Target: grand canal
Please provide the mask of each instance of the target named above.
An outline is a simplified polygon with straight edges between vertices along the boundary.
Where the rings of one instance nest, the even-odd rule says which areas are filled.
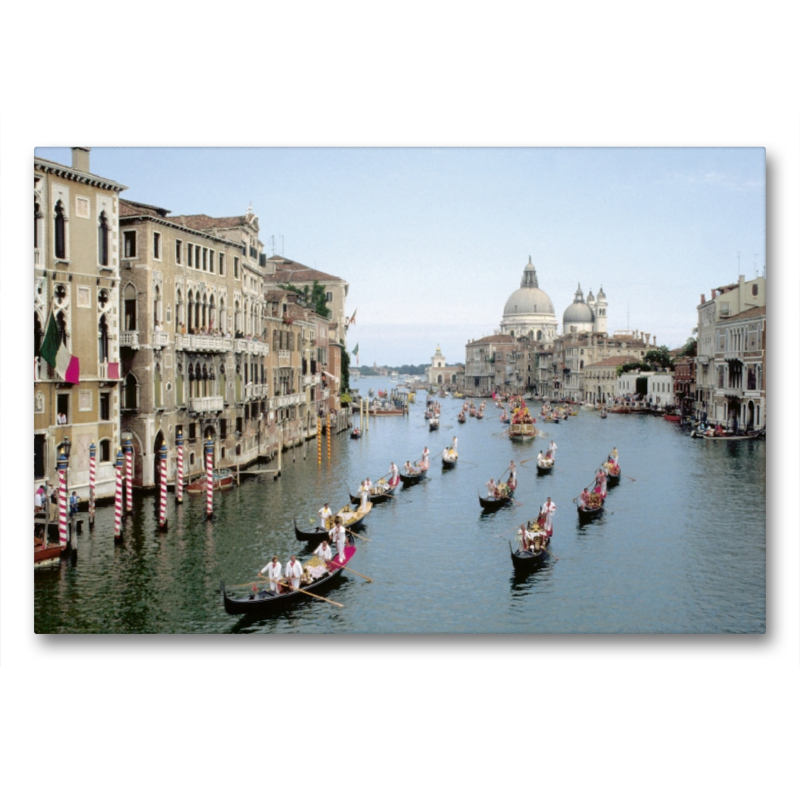
[[[246,477],[238,488],[217,496],[213,522],[204,520],[204,499],[191,497],[178,507],[169,494],[169,530],[158,531],[155,496],[136,497],[134,515],[125,521],[122,544],[113,541],[113,506],[99,508],[95,529],[81,534],[78,560],[35,571],[35,630],[39,633],[752,633],[766,630],[766,443],[753,441],[721,442],[694,441],[664,419],[641,415],[611,415],[605,420],[585,408],[565,422],[540,425],[544,437],[535,443],[513,444],[490,399],[485,419],[456,424],[460,400],[442,399],[441,428],[428,431],[423,392],[407,417],[370,420],[369,431],[357,442],[342,434],[333,439],[329,463],[326,449],[319,467],[315,440],[284,454],[283,476],[275,482],[270,476]],[[390,463],[417,459],[426,444],[432,452],[428,479],[370,512],[352,567],[373,579],[371,584],[351,574],[326,596],[344,605],[343,609],[312,598],[274,617],[250,621],[225,614],[218,588],[221,579],[229,585],[248,582],[274,553],[284,563],[293,552],[302,557],[309,552],[294,537],[293,520],[306,529],[324,501],[339,509],[366,475],[375,480],[388,472]],[[552,551],[556,558],[525,579],[515,578],[507,546],[519,524],[534,516],[548,495],[557,503]],[[623,480],[610,491],[603,517],[581,527],[573,501],[614,445],[619,449]],[[498,479],[513,458],[519,466],[516,505],[483,515],[476,497],[490,476]],[[553,474],[537,478],[535,456],[552,438],[559,445]],[[458,435],[459,464],[443,473],[439,455],[453,435]],[[391,389],[387,379],[372,378],[356,383],[364,395],[369,387]]]

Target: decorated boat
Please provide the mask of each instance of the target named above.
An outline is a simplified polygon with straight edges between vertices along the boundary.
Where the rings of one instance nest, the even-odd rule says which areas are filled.
[[[608,477],[607,480],[607,486],[612,487],[618,485],[621,477],[621,471],[618,463],[608,461],[603,464],[603,468],[606,472]]]
[[[498,494],[485,497],[479,494],[479,502],[484,512],[493,512],[505,506],[511,505],[513,501],[513,490],[509,489],[506,484],[498,484]]]
[[[220,581],[220,590],[226,612],[233,615],[259,615],[283,610],[301,600],[310,598],[308,592],[318,596],[321,590],[329,590],[341,577],[343,569],[356,553],[356,548],[349,536],[348,543],[344,549],[344,554],[338,554],[328,563],[316,556],[303,564],[303,576],[298,590],[293,589],[286,580],[282,578],[280,592],[274,592],[267,589],[252,591],[256,584],[242,597],[233,597],[228,595],[224,581]]]
[[[509,427],[509,432],[508,434],[511,439],[517,441],[531,441],[537,437],[537,431],[533,423],[534,422],[512,422]]]
[[[544,458],[540,464],[537,460],[537,475],[546,475],[551,473],[554,465],[554,461],[551,457],[550,459]]]
[[[426,475],[427,469],[420,469],[418,461],[413,466],[414,472],[405,472],[400,474],[400,479],[404,487],[412,486],[418,484]]]
[[[392,498],[396,489],[396,485],[392,487],[384,478],[380,478],[371,488],[369,496],[369,502],[375,504],[383,502]],[[361,501],[360,493],[349,493],[350,498],[352,505],[359,505]]]
[[[591,492],[589,503],[585,506],[579,503],[577,506],[579,521],[581,523],[589,522],[595,519],[602,513],[604,505],[604,498],[597,493]]]
[[[457,463],[458,455],[456,451],[450,448],[443,452],[442,457],[442,463],[443,469],[450,469],[454,467]]]
[[[213,491],[224,491],[233,488],[235,477],[231,469],[219,469],[213,471]],[[188,484],[186,490],[188,494],[198,495],[206,493],[206,476],[202,475],[200,478]]]
[[[434,416],[429,419],[429,430],[431,431],[438,430],[439,426],[439,416]]]
[[[332,530],[338,519],[347,528],[358,530],[363,526],[363,520],[372,509],[373,505],[369,500],[363,509],[360,504],[353,508],[349,505],[345,506],[337,512],[333,514],[325,520],[325,526],[329,531]]]

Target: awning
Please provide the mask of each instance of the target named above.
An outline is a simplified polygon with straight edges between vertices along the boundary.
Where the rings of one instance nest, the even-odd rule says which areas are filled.
[[[323,375],[327,376],[328,378],[337,382],[338,383],[339,382],[339,378],[337,378],[333,375],[328,372],[323,370]]]

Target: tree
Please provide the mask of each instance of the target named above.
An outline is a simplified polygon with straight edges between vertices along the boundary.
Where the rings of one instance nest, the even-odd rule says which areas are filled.
[[[681,355],[685,357],[695,357],[697,354],[697,340],[693,336],[688,338],[684,346],[681,351]]]
[[[340,393],[344,394],[349,393],[350,386],[349,381],[350,356],[345,347],[340,342],[341,358],[341,380]]]
[[[327,294],[324,286],[315,280],[310,291],[308,286],[300,287],[290,283],[284,284],[279,284],[281,288],[296,294],[298,298],[298,304],[312,309],[320,316],[326,318],[330,318],[330,311],[327,307]]]
[[[672,368],[673,364],[672,360],[669,354],[669,349],[665,346],[661,346],[646,353],[643,360],[649,365],[659,367],[663,369],[668,369]]]

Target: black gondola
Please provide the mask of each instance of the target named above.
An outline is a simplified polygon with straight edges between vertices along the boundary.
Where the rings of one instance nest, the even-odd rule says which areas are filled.
[[[551,473],[555,463],[551,461],[550,466],[544,465],[544,466],[537,463],[537,475],[546,475]]]
[[[361,431],[357,429],[354,429],[350,434],[350,438],[353,439],[360,439],[361,435]]]
[[[457,464],[458,455],[456,454],[451,455],[447,454],[442,454],[442,465],[443,469],[451,469]]]
[[[439,421],[438,417],[434,417],[436,418],[431,418],[429,421],[429,430],[431,431],[438,430],[439,426]]]
[[[226,591],[224,581],[220,581],[220,590],[226,612],[233,615],[261,615],[282,610],[309,596],[300,591],[291,590],[278,594],[268,590],[262,590],[240,599],[229,597]],[[301,589],[317,594],[324,585],[327,589],[339,580],[343,572],[341,567],[347,564],[355,554],[356,549],[352,542],[352,538],[347,538],[352,543],[345,546],[344,560],[340,563],[338,554],[332,561],[333,569],[318,579],[306,585],[301,585]]]
[[[584,523],[589,522],[599,517],[603,510],[604,506],[602,503],[598,507],[583,509],[580,504],[577,506],[579,519],[579,523]]]
[[[620,482],[621,475],[621,471],[615,475],[609,472],[607,479],[607,483],[608,487],[612,487],[617,486]]]
[[[495,511],[503,507],[512,503],[513,499],[513,492],[498,498],[483,497],[479,493],[479,501],[481,506],[484,511]]]
[[[393,497],[395,492],[396,486],[388,487],[385,491],[377,493],[370,492],[369,501],[374,504],[383,502]],[[355,494],[349,493],[351,503],[356,506],[360,504],[361,500],[360,494]]]
[[[510,541],[509,543],[511,557],[515,570],[520,571],[529,571],[538,567],[548,560],[549,554],[546,548],[542,548],[538,551],[532,550],[525,551],[520,549],[514,550]]]
[[[402,482],[404,487],[412,486],[418,484],[425,476],[425,471],[409,475],[403,474],[400,475],[400,479]]]
[[[301,531],[297,526],[294,520],[295,534],[298,541],[305,542],[312,544],[318,544],[328,539],[329,532],[324,528],[318,526],[312,531]]]

